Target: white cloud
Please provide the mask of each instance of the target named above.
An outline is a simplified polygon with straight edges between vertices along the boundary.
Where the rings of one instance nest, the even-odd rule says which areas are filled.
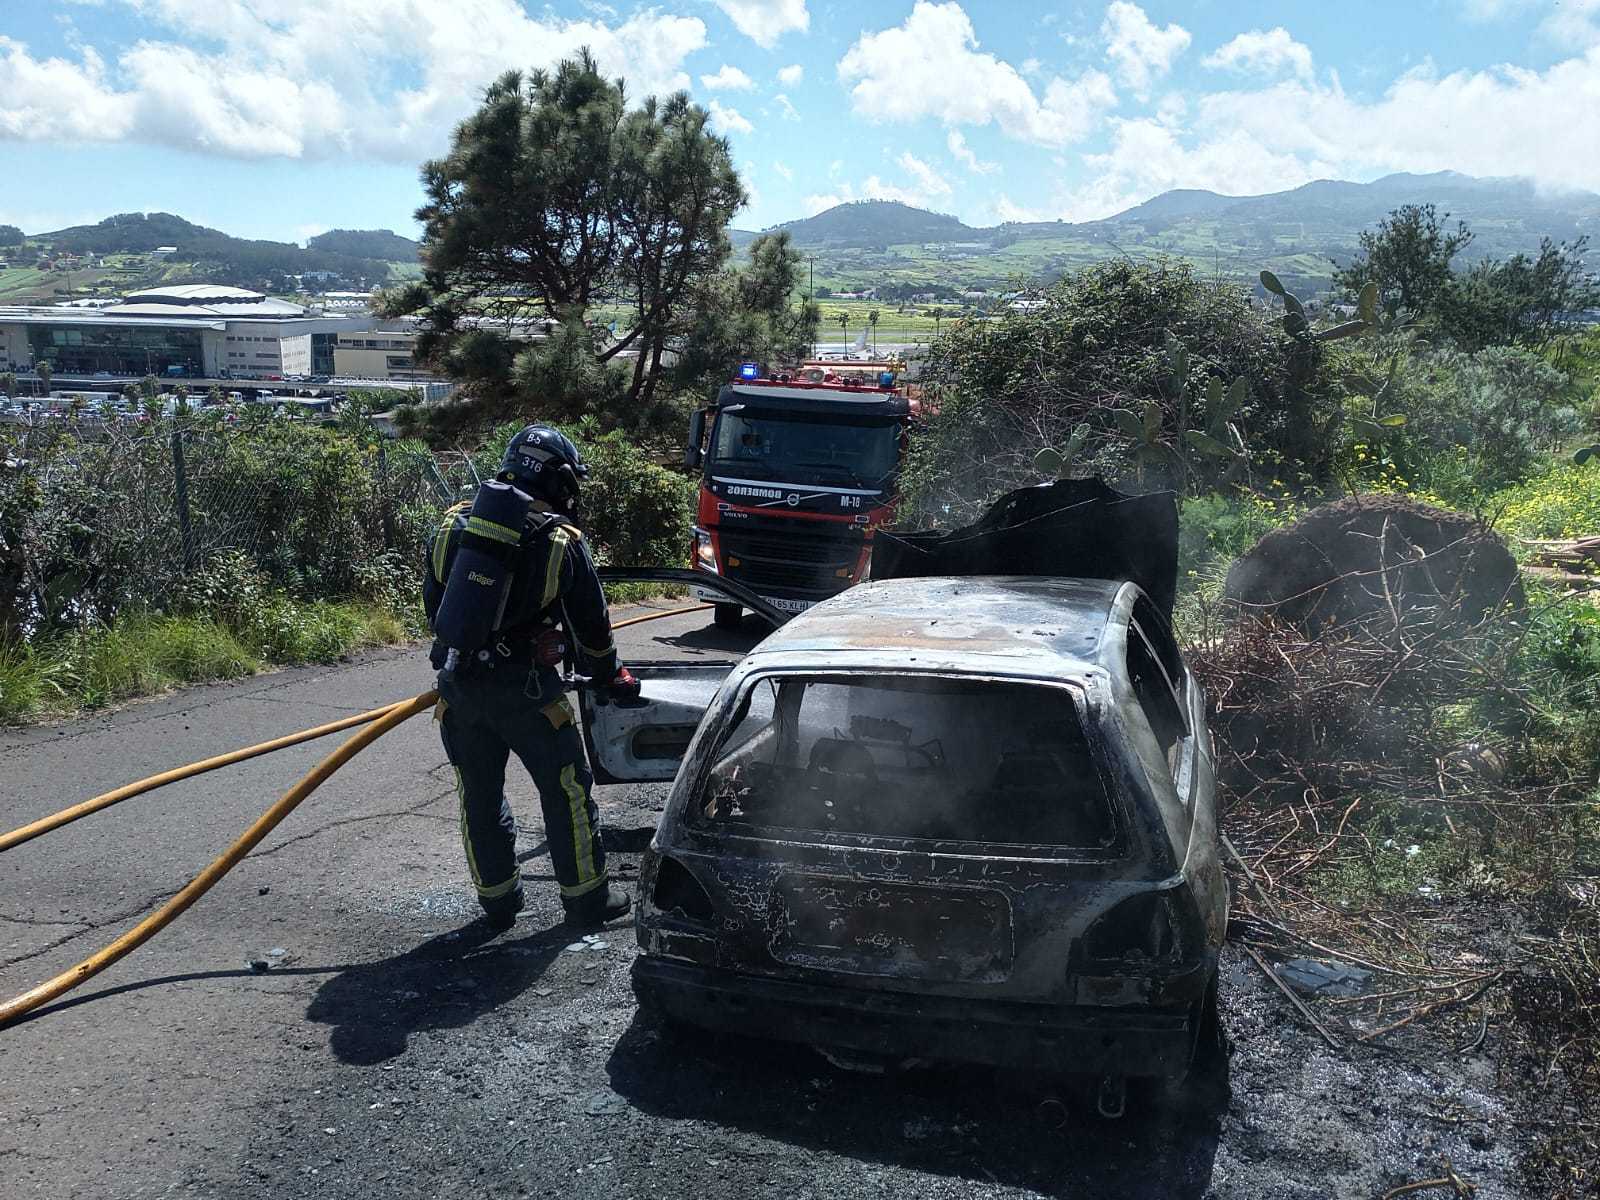
[[[831,192],[806,195],[801,202],[808,216],[839,204],[862,200],[893,201],[920,208],[930,208],[938,199],[950,195],[952,186],[929,165],[908,152],[903,152],[896,161],[911,177],[912,181],[909,185],[888,181],[876,174],[869,175],[858,188],[847,181],[834,183]]]
[[[846,189],[839,192],[807,195],[802,200],[802,207],[806,216],[813,216],[826,210],[855,199],[852,190]]]
[[[781,113],[786,120],[797,121],[801,119],[800,114],[787,95],[779,93],[774,96],[774,102],[779,106]]]
[[[1306,162],[1332,162],[1345,174],[1453,169],[1475,175],[1521,175],[1554,187],[1600,189],[1600,140],[1593,114],[1600,110],[1600,45],[1539,72],[1511,65],[1439,76],[1426,67],[1403,75],[1378,99],[1367,104],[1345,95],[1336,78],[1324,86],[1289,80],[1253,93],[1223,92],[1200,99],[1195,127],[1240,129],[1273,154],[1291,154]]]
[[[754,128],[750,121],[735,109],[723,105],[715,99],[711,99],[706,106],[713,129],[720,134],[739,133],[749,134]]]
[[[951,129],[947,135],[947,147],[952,156],[969,170],[977,174],[988,174],[999,170],[999,163],[980,161],[976,154],[968,145],[964,136],[959,130]]]
[[[1030,78],[1038,77],[1043,71],[1041,60],[1035,57],[1030,57],[1023,60],[1019,68],[1021,74]]]
[[[901,154],[897,161],[917,182],[917,190],[925,197],[950,195],[952,188],[950,184],[929,164],[906,151]]]
[[[1557,45],[1581,50],[1600,44],[1600,0],[1565,0],[1542,20],[1536,31],[1541,37]]]
[[[1056,220],[1059,214],[1051,209],[1027,207],[1014,203],[1005,194],[999,194],[993,204],[993,210],[999,222],[1013,222],[1024,223]]]
[[[859,37],[836,67],[841,81],[849,86],[854,112],[873,121],[904,122],[933,117],[948,126],[997,124],[1009,137],[1055,147],[1081,140],[1093,130],[1104,110],[1115,104],[1115,94],[1106,75],[1092,70],[1072,82],[1054,77],[1040,99],[1014,66],[979,50],[974,27],[959,3],[918,0],[903,24]]]
[[[770,48],[787,32],[805,32],[810,26],[806,0],[713,0],[739,31],[763,47]]]
[[[777,78],[780,83],[786,86],[793,87],[802,81],[804,74],[804,68],[799,64],[791,64],[780,69],[777,73]]]
[[[757,170],[755,162],[746,161],[740,165],[741,179],[746,195],[746,199],[741,211],[750,212],[759,210],[763,202],[761,193],[753,181]]]
[[[1498,20],[1528,6],[1533,0],[1462,0],[1462,7],[1468,19],[1477,22]]]
[[[1296,41],[1282,26],[1266,31],[1256,30],[1240,34],[1202,60],[1205,67],[1273,75],[1286,70],[1303,79],[1310,79],[1314,73],[1310,48]]]
[[[1154,118],[1115,120],[1110,147],[1106,153],[1083,156],[1091,175],[1089,182],[1062,195],[1060,216],[1072,221],[1092,220],[1110,216],[1170,188],[1203,188],[1229,194],[1250,194],[1290,188],[1334,172],[1329,162],[1270,150],[1244,130],[1218,128],[1193,144],[1185,141],[1182,130]]]
[[[1600,110],[1600,45],[1540,72],[1508,66],[1442,75],[1423,68],[1400,76],[1383,95],[1367,103],[1345,94],[1335,75],[1325,84],[1294,78],[1256,89],[1200,95],[1186,124],[1182,113],[1114,122],[1110,147],[1104,153],[1083,156],[1091,181],[1061,196],[1063,214],[1076,221],[1104,217],[1169,188],[1198,187],[1235,195],[1292,188],[1319,178],[1364,179],[1395,171],[1427,172],[1452,169],[1479,176],[1524,176],[1554,189],[1600,189],[1600,162],[1592,113]]]
[[[59,58],[33,59],[21,43],[0,34],[0,137],[8,140],[75,141],[115,140],[127,135],[134,116],[106,86],[104,63],[93,50],[85,49],[78,63]]]
[[[1169,70],[1173,62],[1190,44],[1191,34],[1175,23],[1162,28],[1155,25],[1139,5],[1123,0],[1114,0],[1108,7],[1100,32],[1107,42],[1106,56],[1113,64],[1119,79],[1141,97],[1146,94],[1151,83]]]
[[[550,65],[588,45],[608,75],[626,75],[632,97],[687,87],[684,60],[707,43],[704,22],[647,9],[619,23],[529,16],[518,0],[455,0],[449,7],[426,0],[279,0],[269,7],[246,0],[119,0],[168,34],[140,39],[108,65],[85,47],[76,60],[34,58],[20,42],[0,38],[0,138],[34,140],[139,141],[234,157],[375,158],[411,163],[446,150],[451,127],[473,109],[485,86],[506,69]]]
[[[926,207],[928,200],[918,189],[885,182],[875,174],[867,177],[863,184],[861,192],[863,199],[897,202],[914,207]]]
[[[702,87],[708,90],[751,90],[754,86],[754,81],[744,72],[738,68],[729,64],[724,64],[715,74],[701,75],[700,80]]]
[[[773,170],[782,178],[787,182],[792,182],[794,177],[794,171],[782,161],[774,161],[773,166]]]

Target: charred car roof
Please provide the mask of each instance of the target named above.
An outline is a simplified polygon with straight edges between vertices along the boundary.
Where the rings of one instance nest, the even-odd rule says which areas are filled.
[[[974,576],[894,579],[866,582],[810,609],[770,635],[746,659],[752,669],[787,669],[837,666],[985,672],[1043,678],[1078,676],[1095,667],[1118,596],[1129,585],[1113,581],[1015,576]]]

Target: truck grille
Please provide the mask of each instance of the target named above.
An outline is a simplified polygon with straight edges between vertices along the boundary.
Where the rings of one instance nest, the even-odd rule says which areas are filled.
[[[863,545],[859,533],[819,535],[804,527],[814,522],[773,522],[771,527],[754,529],[722,527],[719,538],[726,575],[758,591],[796,598],[820,598],[831,595],[848,586]],[[837,574],[841,569],[848,573],[842,577]]]

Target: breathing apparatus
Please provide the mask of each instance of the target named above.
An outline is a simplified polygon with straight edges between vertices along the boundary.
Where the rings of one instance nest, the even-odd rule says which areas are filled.
[[[434,625],[435,638],[447,649],[441,677],[453,676],[464,653],[486,657],[489,652],[484,648],[503,620],[521,544],[522,533],[533,499],[510,483],[497,480],[485,481],[479,489],[456,550]]]
[[[458,668],[463,655],[472,655],[481,661],[490,661],[489,640],[500,629],[509,600],[526,522],[535,505],[569,517],[575,510],[581,480],[589,471],[575,445],[559,431],[544,425],[531,425],[518,432],[508,444],[496,479],[481,484],[461,535],[434,624],[435,637],[446,650],[441,678],[450,678]]]

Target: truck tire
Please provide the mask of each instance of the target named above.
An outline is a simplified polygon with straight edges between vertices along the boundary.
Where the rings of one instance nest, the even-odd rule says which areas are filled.
[[[716,603],[714,607],[714,613],[713,618],[715,626],[722,629],[737,629],[741,627],[743,610],[740,605],[731,603]]]

